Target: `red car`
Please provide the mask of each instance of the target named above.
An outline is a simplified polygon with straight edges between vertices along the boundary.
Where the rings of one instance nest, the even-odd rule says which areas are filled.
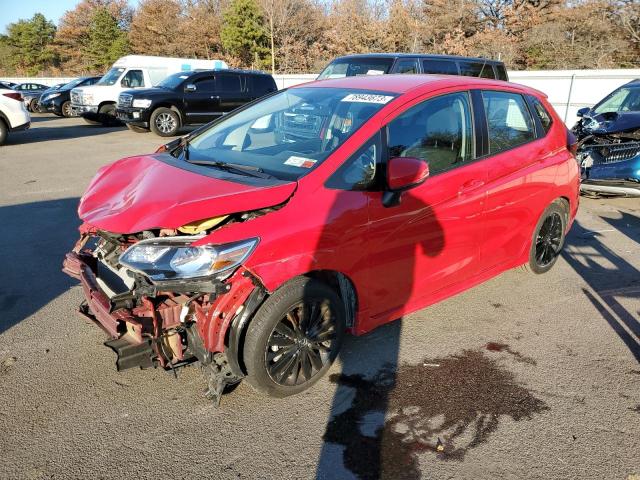
[[[337,354],[346,330],[357,335],[470,288],[520,264],[537,273],[547,272],[556,260],[578,208],[579,174],[567,129],[541,92],[502,81],[447,76],[385,75],[319,81],[280,91],[253,103],[152,154],[122,159],[99,170],[80,202],[81,238],[64,263],[64,270],[81,281],[86,299],[80,310],[113,337],[106,344],[118,353],[118,369],[159,365],[170,370],[198,360],[209,377],[210,395],[217,400],[225,386],[245,378],[257,389],[273,396],[286,396],[307,389],[325,373]]]

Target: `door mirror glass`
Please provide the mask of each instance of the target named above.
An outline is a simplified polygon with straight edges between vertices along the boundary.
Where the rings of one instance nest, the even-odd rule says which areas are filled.
[[[587,114],[590,110],[590,108],[588,107],[583,107],[578,110],[576,114],[578,117],[582,117]]]
[[[196,85],[192,84],[188,84],[184,87],[184,91],[187,92],[195,92],[196,90]]]
[[[390,191],[397,192],[409,189],[421,184],[429,177],[429,167],[426,161],[413,157],[393,157],[388,161],[387,170],[387,186]]]

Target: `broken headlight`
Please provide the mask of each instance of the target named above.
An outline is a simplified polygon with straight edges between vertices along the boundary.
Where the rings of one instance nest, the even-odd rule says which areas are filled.
[[[124,266],[132,270],[145,275],[154,282],[212,277],[224,278],[236,267],[246,260],[258,243],[257,238],[220,245],[192,246],[193,237],[187,240],[183,237],[166,237],[143,240],[128,248],[121,256],[119,262]]]

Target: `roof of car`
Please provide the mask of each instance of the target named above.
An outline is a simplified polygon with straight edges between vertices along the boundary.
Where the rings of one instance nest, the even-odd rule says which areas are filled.
[[[497,80],[465,76],[422,74],[388,74],[386,75],[367,75],[347,77],[332,79],[319,80],[302,84],[290,88],[311,87],[342,88],[395,93],[401,94],[422,87],[433,87],[426,90],[433,90],[446,87],[464,86],[470,88],[481,88],[507,86],[518,88],[524,91],[536,91],[524,86]]]
[[[401,53],[367,53],[365,54],[351,54],[338,57],[334,60],[350,58],[361,58],[365,57],[382,58],[421,58],[451,60],[466,60],[496,64],[502,64],[502,61],[476,57],[470,57],[450,55],[432,54]]]
[[[257,70],[242,69],[224,68],[218,68],[216,69],[197,69],[188,71],[178,72],[184,75],[188,75],[204,73],[221,72],[227,72],[243,74],[256,75],[271,75],[268,73],[263,71]]]

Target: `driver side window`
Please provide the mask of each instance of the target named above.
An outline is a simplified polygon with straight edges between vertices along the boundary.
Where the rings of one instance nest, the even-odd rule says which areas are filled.
[[[144,83],[143,72],[140,70],[131,70],[126,73],[121,82],[122,86],[130,88],[143,87]]]
[[[358,191],[366,190],[372,188],[376,183],[376,173],[379,169],[381,148],[380,134],[378,133],[363,145],[360,149],[338,168],[336,172],[328,179],[325,185],[328,188],[343,190]]]

